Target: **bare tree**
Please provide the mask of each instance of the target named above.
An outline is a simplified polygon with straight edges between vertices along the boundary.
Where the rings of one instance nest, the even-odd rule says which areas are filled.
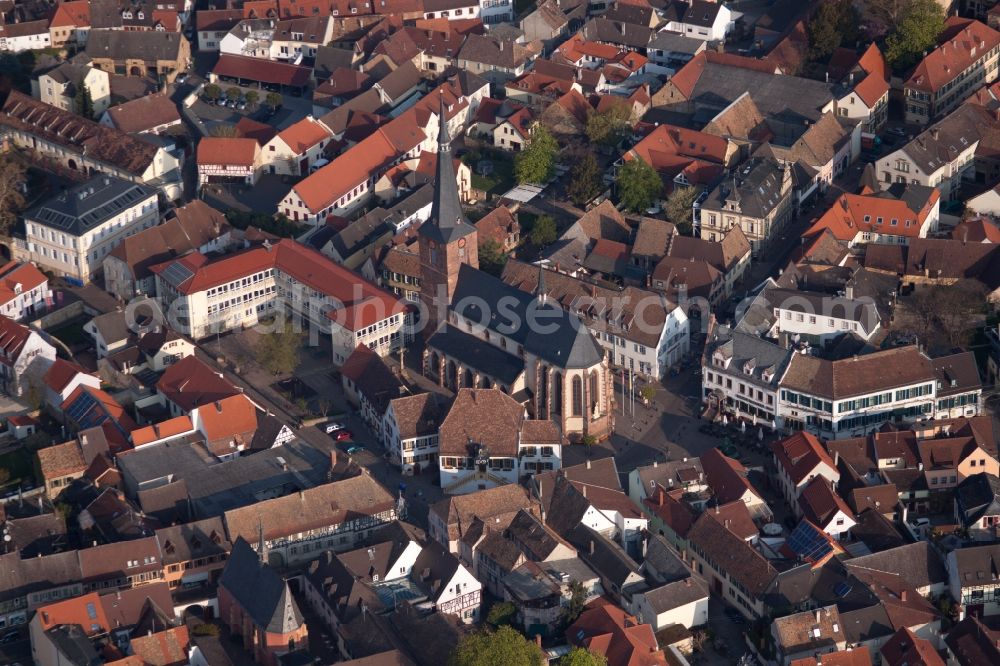
[[[9,235],[11,228],[16,221],[18,214],[26,204],[25,194],[26,170],[22,163],[8,155],[0,158],[0,235]]]

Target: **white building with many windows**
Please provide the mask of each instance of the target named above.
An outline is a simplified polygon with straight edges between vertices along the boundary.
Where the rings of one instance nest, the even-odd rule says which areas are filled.
[[[437,460],[439,435],[438,429],[445,416],[448,405],[446,399],[440,394],[432,392],[398,398],[391,400],[382,418],[383,445],[390,456],[391,462],[400,467],[404,474],[414,473],[432,467]]]
[[[383,357],[406,344],[409,336],[407,322],[409,306],[318,252],[292,240],[284,239],[273,245],[266,242],[261,246],[212,260],[196,251],[150,268],[156,275],[156,293],[162,297],[164,310],[175,329],[195,339],[201,339],[220,332],[253,326],[278,314],[291,314],[315,341],[330,336],[334,363],[339,366],[362,343]]]
[[[127,237],[154,226],[159,222],[157,191],[149,187],[112,176],[97,176],[82,184],[58,194],[25,213],[25,237],[15,241],[14,254],[19,260],[32,262],[53,273],[82,283],[89,282],[101,268],[104,258]]]

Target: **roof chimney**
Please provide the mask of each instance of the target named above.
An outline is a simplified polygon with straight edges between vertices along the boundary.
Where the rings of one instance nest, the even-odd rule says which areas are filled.
[[[588,459],[586,462],[586,469],[591,469],[591,460]]]
[[[587,486],[585,485],[583,485],[582,490],[582,494],[585,499],[587,496]]]
[[[906,602],[907,600],[907,592],[905,589],[900,592],[900,601],[902,602]]]
[[[589,551],[591,555],[593,555],[595,551],[595,543],[592,539],[589,543]]]

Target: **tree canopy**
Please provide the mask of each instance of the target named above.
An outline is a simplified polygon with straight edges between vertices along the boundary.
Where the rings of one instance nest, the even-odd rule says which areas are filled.
[[[0,156],[0,235],[9,235],[11,228],[17,220],[18,213],[22,211],[26,203],[24,192],[27,177],[25,168],[23,164],[9,155]]]
[[[74,100],[77,114],[88,119],[94,119],[94,113],[95,111],[92,97],[88,87],[83,82],[77,89]]]
[[[597,197],[604,188],[600,166],[592,153],[586,152],[574,164],[570,173],[570,181],[567,187],[567,193],[572,201],[579,206],[583,206]]]
[[[683,234],[689,234],[692,229],[693,204],[699,195],[698,189],[694,187],[676,187],[667,198],[665,205],[666,218],[677,226],[678,231]]]
[[[585,131],[589,141],[609,146],[617,145],[627,133],[630,127],[632,112],[627,104],[612,104],[609,108],[602,112],[591,110],[588,114]]]
[[[221,87],[216,84],[209,84],[203,87],[202,93],[207,99],[212,100],[216,100],[220,98],[222,93]]]
[[[574,647],[571,651],[562,657],[559,662],[559,666],[607,666],[607,659],[602,655],[596,654],[584,648],[578,647]]]
[[[494,239],[487,239],[478,247],[479,268],[485,272],[498,277],[500,276],[505,265],[508,257],[502,250],[501,246]]]
[[[448,666],[542,666],[545,662],[543,653],[534,643],[527,640],[519,633],[509,626],[501,626],[495,632],[481,631],[464,637],[458,644],[449,661]]]
[[[836,48],[844,44],[853,45],[858,37],[858,14],[851,0],[834,0],[822,3],[808,25],[810,50],[809,55],[812,60],[822,60],[830,56]]]
[[[262,334],[257,343],[255,350],[256,360],[263,368],[275,375],[288,374],[294,371],[298,364],[298,353],[302,340],[302,333],[296,330],[286,322],[283,326],[277,327],[274,332]]]
[[[554,176],[557,156],[559,147],[554,137],[544,125],[537,124],[525,149],[517,154],[515,158],[515,175],[519,184],[529,183],[534,184],[546,183]]]
[[[557,229],[555,221],[550,215],[542,215],[535,219],[530,232],[530,239],[533,244],[540,247],[547,245],[555,241],[557,237]]]
[[[905,70],[919,62],[925,52],[936,47],[938,35],[943,31],[945,18],[943,10],[935,0],[909,0],[908,6],[902,10],[901,17],[886,41],[885,58],[893,68],[900,71]]]
[[[616,182],[620,201],[629,210],[636,213],[641,213],[650,207],[661,195],[663,188],[663,183],[658,173],[642,159],[635,158],[626,162],[619,170]]]

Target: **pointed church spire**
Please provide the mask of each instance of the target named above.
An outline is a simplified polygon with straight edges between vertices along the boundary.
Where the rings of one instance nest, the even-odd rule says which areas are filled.
[[[439,243],[448,244],[472,233],[475,229],[466,219],[462,210],[450,144],[451,138],[447,123],[447,107],[443,87],[440,93],[438,120],[439,124],[437,165],[434,195],[430,219],[420,227],[419,233]]]
[[[258,557],[261,565],[267,565],[267,548],[261,518],[258,519]]]
[[[539,302],[544,304],[546,302],[547,292],[545,282],[545,271],[541,262],[539,262],[538,267],[539,270],[535,293],[536,298]]]

